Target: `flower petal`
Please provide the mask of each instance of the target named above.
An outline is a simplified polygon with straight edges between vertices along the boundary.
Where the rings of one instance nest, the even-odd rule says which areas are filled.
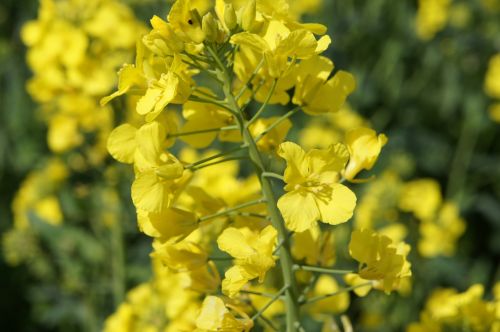
[[[297,232],[301,232],[313,227],[315,221],[319,220],[320,214],[318,208],[315,202],[313,194],[306,192],[292,191],[282,196],[278,201],[277,205],[284,219],[286,225],[288,229]]]
[[[356,195],[348,188],[341,184],[334,184],[331,188],[331,196],[325,200],[323,197],[316,197],[316,201],[320,214],[320,218],[323,222],[334,225],[348,221],[352,217],[356,202]]]

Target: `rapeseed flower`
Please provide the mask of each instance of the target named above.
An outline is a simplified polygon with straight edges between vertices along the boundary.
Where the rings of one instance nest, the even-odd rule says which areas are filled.
[[[346,147],[341,144],[332,145],[328,149],[318,150],[314,149],[306,152],[299,146],[291,142],[283,142],[278,149],[278,155],[287,161],[287,166],[284,175],[286,193],[278,200],[278,207],[282,214],[287,228],[296,232],[302,232],[314,226],[316,221],[320,220],[326,223],[334,225],[345,222],[351,218],[356,202],[356,197],[351,190],[339,182],[348,159],[348,153]]]

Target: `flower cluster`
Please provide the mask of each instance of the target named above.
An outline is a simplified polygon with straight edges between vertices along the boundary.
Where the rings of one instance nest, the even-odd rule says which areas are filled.
[[[393,171],[386,171],[377,179],[368,185],[366,190],[355,214],[355,227],[360,228],[373,228],[397,242],[406,238],[409,233],[409,224],[404,222],[402,213],[411,213],[418,221],[419,236],[417,246],[419,254],[428,258],[440,256],[452,257],[455,253],[458,239],[465,233],[465,222],[460,216],[457,204],[443,199],[439,183],[432,179],[418,179],[405,182]]]
[[[484,287],[477,283],[464,292],[460,294],[457,290],[450,288],[437,289],[433,292],[427,301],[426,305],[420,316],[420,322],[410,324],[406,331],[411,332],[437,331],[456,330],[464,330],[476,332],[485,331],[490,331],[494,332],[500,330],[500,282],[494,286],[493,293],[494,298],[490,302],[482,298],[484,294]]]
[[[65,152],[87,144],[84,135],[95,135],[94,142],[84,150],[86,159],[93,164],[99,163],[106,156],[104,148],[107,136],[114,124],[112,110],[109,108],[104,110],[99,107],[99,99],[111,91],[116,81],[114,73],[119,66],[130,60],[137,36],[141,33],[143,27],[136,19],[130,8],[115,0],[93,0],[89,1],[71,0],[62,1],[44,0],[40,5],[38,19],[25,24],[22,30],[22,39],[28,48],[27,61],[34,75],[27,84],[27,89],[33,99],[40,104],[42,118],[48,125],[47,141],[50,149],[57,153]]]
[[[356,86],[353,75],[341,70],[334,72],[334,62],[321,55],[329,46],[330,40],[323,25],[298,22],[288,2],[249,1],[245,2],[217,0],[212,8],[208,2],[178,0],[172,6],[166,20],[156,16],[151,19],[152,30],[143,36],[138,44],[135,64],[125,64],[120,71],[117,91],[101,101],[103,105],[122,95],[135,96],[135,109],[141,120],[122,124],[113,130],[107,142],[108,151],[117,161],[133,165],[135,177],[130,190],[141,231],[154,239],[152,256],[168,269],[185,277],[184,287],[199,294],[194,300],[200,308],[195,324],[197,331],[248,331],[255,326],[286,326],[288,331],[296,331],[301,324],[301,313],[344,312],[348,306],[348,290],[366,285],[342,288],[343,281],[321,273],[338,273],[332,268],[335,261],[334,226],[346,222],[352,217],[357,198],[347,183],[360,182],[359,173],[372,169],[388,138],[366,127],[360,126],[346,132],[345,137],[323,148],[305,150],[294,142],[285,139],[293,124],[292,117],[300,112],[313,116],[338,113]],[[353,258],[361,262],[359,276],[387,293],[398,288],[399,281],[411,275],[406,256],[409,248],[403,244],[395,246],[386,238],[367,230],[374,241],[381,242],[375,257],[359,253],[371,250],[355,232],[351,244]],[[286,317],[283,322],[278,304],[283,297]],[[291,111],[283,112],[278,105],[292,105]],[[232,265],[214,264],[219,261],[232,261]],[[165,326],[175,326],[176,320],[172,318]],[[339,300],[329,297],[343,293]],[[269,298],[267,303],[255,297]]]

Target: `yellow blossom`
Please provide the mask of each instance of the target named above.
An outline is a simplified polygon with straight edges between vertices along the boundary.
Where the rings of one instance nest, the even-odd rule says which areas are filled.
[[[379,235],[373,231],[367,229],[363,230],[357,230],[353,231],[349,247],[350,256],[361,263],[359,274],[361,278],[368,280],[380,281],[382,283],[381,287],[385,292],[389,292],[397,287],[400,280],[407,277],[411,276],[410,265],[406,258],[409,251],[409,246],[403,243],[398,245],[394,245],[391,239],[383,235]]]
[[[315,56],[302,61],[298,64],[293,72],[297,81],[292,102],[297,105],[301,105],[303,110],[308,114],[317,115],[329,112],[336,112],[342,107],[348,95],[352,93],[355,89],[355,82],[354,77],[350,73],[343,71],[339,71],[329,79],[329,77],[335,65],[328,58],[320,56]]]
[[[345,178],[352,181],[359,172],[364,169],[369,170],[372,168],[377,160],[382,148],[387,142],[387,137],[383,134],[377,135],[374,130],[367,128],[358,128],[347,132],[345,141],[349,151],[350,156],[348,164],[344,174]]]
[[[276,257],[273,256],[273,251],[276,243],[277,231],[271,226],[267,226],[258,233],[254,232],[247,228],[238,229],[231,227],[226,228],[218,238],[217,242],[220,249],[228,253],[235,258],[235,265],[227,270],[222,285],[223,292],[232,297],[234,297],[245,284],[252,279],[259,278],[259,282],[263,282],[266,272],[275,265],[275,261]]]
[[[168,242],[162,243],[158,241],[153,242],[154,251],[151,255],[155,258],[160,260],[163,264],[176,271],[187,271],[199,268],[205,265],[209,259],[204,249],[197,244],[186,239],[177,243],[170,243]]]
[[[253,321],[243,312],[239,310],[235,312],[242,318],[238,318],[230,312],[224,303],[224,301],[218,297],[214,296],[207,296],[203,302],[199,315],[196,321],[196,327],[198,328],[197,332],[214,332],[218,331],[237,332],[249,332],[253,325]]]
[[[286,193],[278,201],[278,207],[282,214],[288,229],[298,232],[304,231],[314,226],[315,222],[319,220],[326,223],[334,225],[345,222],[351,218],[356,202],[356,198],[353,192],[345,186],[339,183],[340,175],[344,168],[348,158],[347,149],[340,143],[323,150],[312,149],[306,153],[301,147],[291,142],[281,143],[278,153],[288,163],[284,175]]]
[[[165,209],[158,213],[149,212],[138,210],[137,216],[139,227],[145,234],[158,239],[162,242],[169,241],[176,241],[187,236],[198,227],[198,220],[195,213],[172,207],[171,208]]]
[[[419,0],[419,6],[416,21],[417,35],[424,40],[429,40],[433,38],[435,34],[444,28],[448,20],[449,10],[452,0]]]
[[[439,185],[435,180],[429,179],[421,179],[408,182],[403,186],[399,202],[399,206],[401,210],[414,213],[416,217],[422,220],[432,219],[442,202],[442,197]]]
[[[495,54],[489,61],[488,70],[486,75],[484,87],[487,95],[493,98],[500,99],[500,54]]]

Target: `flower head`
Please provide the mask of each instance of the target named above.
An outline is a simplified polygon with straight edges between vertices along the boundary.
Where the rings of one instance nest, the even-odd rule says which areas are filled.
[[[280,145],[278,153],[288,163],[284,175],[286,193],[278,201],[278,207],[282,214],[288,229],[298,232],[304,231],[314,226],[315,222],[319,220],[326,223],[334,225],[345,222],[351,218],[356,202],[356,198],[353,192],[345,186],[339,183],[341,173],[344,168],[348,158],[347,150],[343,144],[332,145],[328,149],[320,150],[314,149],[306,152],[299,146],[291,142],[285,142]]]

